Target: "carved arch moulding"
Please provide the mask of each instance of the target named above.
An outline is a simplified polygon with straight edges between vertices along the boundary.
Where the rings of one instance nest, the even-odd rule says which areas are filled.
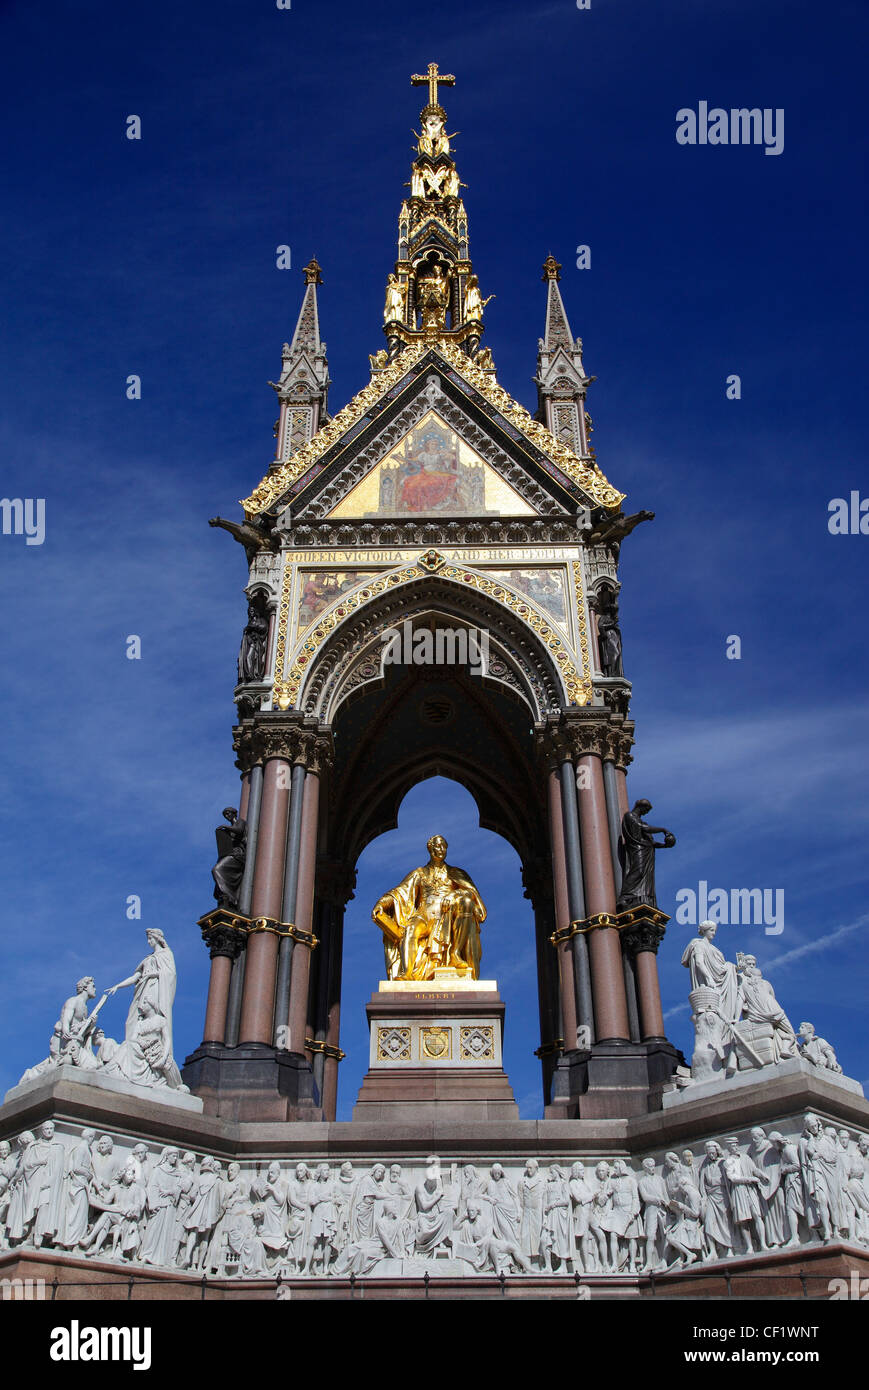
[[[274,703],[280,709],[298,708],[327,721],[347,692],[347,683],[364,663],[383,648],[383,632],[400,627],[404,619],[425,613],[442,614],[445,620],[487,632],[497,669],[488,674],[524,697],[535,721],[562,707],[587,705],[591,697],[591,677],[585,649],[581,653],[579,670],[566,640],[522,596],[483,574],[444,562],[437,554],[425,554],[416,563],[382,574],[345,598],[315,624],[285,666],[279,630],[277,671],[285,673],[275,681]],[[289,598],[281,604],[285,643]]]

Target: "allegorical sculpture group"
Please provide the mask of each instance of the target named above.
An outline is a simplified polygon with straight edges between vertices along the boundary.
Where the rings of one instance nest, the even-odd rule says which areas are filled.
[[[727,1079],[739,1071],[751,1071],[801,1056],[817,1068],[838,1075],[842,1071],[831,1045],[816,1034],[813,1024],[804,1021],[796,1032],[752,954],[737,953],[736,963],[729,962],[714,944],[718,924],[708,920],[699,924],[698,935],[686,946],[681,962],[690,972],[692,988],[689,995],[695,1029],[695,1046],[691,1067],[692,1083]]]
[[[61,1134],[52,1121],[0,1144],[0,1248],[49,1247],[77,1255],[222,1277],[258,1278],[369,1275],[444,1269],[455,1275],[612,1274],[662,1270],[819,1241],[845,1240],[869,1246],[869,1135],[827,1126],[810,1113],[798,1135],[754,1127],[746,1142],[736,1135],[707,1141],[698,1155],[691,1149],[638,1163],[622,1157],[586,1162],[446,1164],[432,1157],[420,1168],[391,1163],[316,1162],[239,1164],[169,1146],[153,1152],[147,1144],[86,1130]]]
[[[65,1001],[54,1027],[47,1058],[24,1072],[19,1085],[45,1076],[60,1066],[72,1066],[81,1071],[129,1082],[139,1086],[168,1088],[186,1092],[173,1054],[172,1031],[172,1009],[176,988],[176,970],[174,956],[161,930],[148,929],[146,938],[151,951],[139,964],[132,975],[107,989],[92,1010],[89,1003],[96,997],[94,978],[88,975],[77,981],[76,992]],[[106,1001],[119,990],[132,987],[133,994],[126,1021],[124,1042],[119,1043],[107,1037],[96,1021]]]

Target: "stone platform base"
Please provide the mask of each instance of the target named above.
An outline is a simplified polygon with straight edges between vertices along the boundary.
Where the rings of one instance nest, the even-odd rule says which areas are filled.
[[[66,1301],[225,1301],[326,1300],[509,1299],[574,1301],[653,1301],[711,1299],[727,1302],[743,1300],[842,1300],[869,1275],[869,1250],[837,1243],[764,1254],[655,1274],[642,1273],[549,1275],[541,1273],[499,1276],[474,1272],[463,1261],[435,1260],[425,1266],[414,1260],[382,1260],[370,1275],[352,1279],[346,1276],[244,1280],[207,1278],[194,1274],[64,1255],[59,1252],[24,1248],[0,1253],[0,1278],[11,1299]]]
[[[690,1085],[664,1094],[662,1100],[662,1109],[670,1109],[692,1101],[754,1087],[760,1082],[791,1077],[802,1077],[807,1078],[821,1076],[828,1085],[840,1088],[845,1092],[861,1097],[864,1095],[862,1084],[853,1079],[826,1069],[820,1069],[801,1057],[793,1057],[771,1066],[749,1071],[739,1071],[729,1078],[722,1078]]]
[[[519,1111],[507,1075],[499,1068],[477,1068],[471,1076],[435,1066],[427,1068],[410,1068],[397,1075],[390,1072],[369,1071],[366,1075],[353,1111],[353,1120],[374,1123],[423,1123],[437,1113],[439,1124],[452,1123],[458,1126],[474,1123],[495,1121],[510,1122],[519,1118]]]
[[[354,1121],[414,1123],[437,1116],[438,1121],[455,1124],[518,1120],[520,1114],[502,1063],[502,1043],[505,1008],[494,981],[449,979],[444,971],[434,982],[383,982],[366,1007],[371,1037],[369,1065],[353,1113]]]
[[[659,1175],[665,1166],[665,1154],[689,1152],[696,1172],[704,1158],[705,1141],[737,1135],[741,1152],[748,1152],[753,1126],[780,1131],[788,1143],[798,1143],[808,1111],[825,1125],[848,1129],[853,1156],[858,1134],[869,1133],[869,1102],[821,1074],[776,1076],[709,1097],[697,1096],[676,1108],[621,1119],[457,1120],[447,1103],[411,1121],[356,1119],[352,1123],[257,1121],[251,1123],[116,1094],[60,1078],[0,1107],[0,1139],[14,1139],[29,1130],[39,1143],[80,1144],[84,1127],[110,1137],[119,1174],[138,1143],[145,1147],[151,1174],[166,1147],[195,1154],[197,1175],[205,1154],[216,1158],[227,1182],[230,1163],[239,1163],[241,1181],[247,1189],[274,1161],[282,1182],[298,1181],[298,1164],[307,1164],[302,1181],[315,1183],[317,1166],[327,1165],[329,1181],[336,1186],[343,1178],[349,1210],[355,1198],[373,1203],[374,1220],[356,1234],[370,1241],[391,1200],[393,1215],[410,1224],[400,1237],[394,1225],[383,1228],[411,1254],[393,1264],[385,1244],[366,1274],[355,1278],[298,1273],[298,1251],[277,1280],[284,1255],[268,1254],[269,1276],[206,1278],[183,1267],[153,1268],[135,1260],[111,1260],[104,1248],[97,1258],[27,1243],[0,1252],[0,1279],[45,1280],[49,1295],[59,1299],[846,1298],[869,1275],[869,1234],[860,1227],[861,1240],[845,1240],[840,1230],[828,1244],[800,1217],[798,1245],[651,1273],[628,1269],[629,1251],[623,1242],[617,1272],[608,1269],[586,1274],[557,1264],[552,1275],[544,1270],[545,1252],[524,1252],[532,1267],[527,1274],[515,1268],[502,1279],[483,1250],[483,1271],[456,1256],[456,1248],[469,1248],[465,1221],[471,1204],[487,1197],[497,1164],[517,1195],[538,1165],[543,1182],[557,1180],[556,1164],[565,1181],[579,1162],[587,1183],[596,1182],[595,1168],[602,1160],[608,1183],[620,1159],[636,1179],[648,1157]],[[455,1229],[445,1229],[436,1258],[413,1257],[416,1195],[436,1164],[444,1208],[456,1212]],[[51,1141],[40,1138],[40,1128],[47,1119],[56,1124]],[[341,1239],[338,1259],[356,1237]],[[575,1245],[571,1259],[579,1263],[583,1253]]]
[[[60,1065],[25,1083],[21,1083],[6,1092],[4,1103],[36,1097],[43,1091],[51,1091],[55,1082],[62,1081],[118,1096],[127,1096],[194,1113],[203,1113],[203,1101],[197,1096],[167,1087],[149,1087],[137,1085],[122,1078],[99,1071],[88,1070],[70,1065]]]

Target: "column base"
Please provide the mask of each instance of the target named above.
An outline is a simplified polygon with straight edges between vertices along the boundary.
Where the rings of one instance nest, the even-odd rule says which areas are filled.
[[[551,1102],[544,1111],[546,1119],[592,1119],[625,1118],[661,1110],[663,1092],[679,1065],[684,1065],[682,1054],[666,1040],[638,1043],[618,1041],[597,1042],[590,1050],[565,1052],[559,1059],[553,1077]]]
[[[183,1079],[193,1093],[202,1099],[205,1114],[235,1121],[298,1121],[315,1122],[324,1120],[320,1098],[310,1063],[305,1055],[280,1051],[267,1044],[250,1043],[231,1048],[215,1043],[203,1043],[185,1061],[182,1071]]]

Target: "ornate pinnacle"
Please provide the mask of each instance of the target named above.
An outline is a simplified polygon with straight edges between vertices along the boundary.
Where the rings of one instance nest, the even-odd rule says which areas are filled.
[[[550,254],[546,259],[543,265],[543,271],[542,280],[547,281],[553,280],[559,281],[561,277],[560,273],[562,268],[561,264]]]
[[[321,267],[314,256],[309,263],[304,269],[304,273],[306,278],[306,284],[322,285]]]

